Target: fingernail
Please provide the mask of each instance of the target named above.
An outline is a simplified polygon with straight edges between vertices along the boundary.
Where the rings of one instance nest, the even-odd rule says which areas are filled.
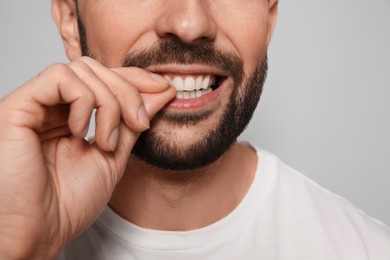
[[[109,142],[111,150],[113,151],[115,150],[117,146],[118,140],[119,131],[118,128],[115,128],[112,132],[109,139]]]
[[[138,111],[138,121],[147,129],[151,128],[150,127],[150,124],[149,117],[146,111],[144,106],[141,106]]]
[[[89,130],[89,124],[88,124],[83,131],[83,137],[86,138]]]
[[[167,79],[160,75],[155,73],[150,72],[150,76],[155,80],[161,83],[167,83],[171,84],[170,83]]]

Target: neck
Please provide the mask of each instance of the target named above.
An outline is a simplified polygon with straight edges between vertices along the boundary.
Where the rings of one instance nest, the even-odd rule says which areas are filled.
[[[236,144],[213,164],[207,167],[193,171],[173,172],[160,169],[153,167],[133,158],[130,159],[128,168],[124,176],[116,188],[109,204],[118,214],[132,223],[144,228],[159,230],[180,231],[191,230],[207,226],[221,219],[230,213],[241,201],[250,187],[256,170],[257,160],[255,151],[247,145],[241,144]]]

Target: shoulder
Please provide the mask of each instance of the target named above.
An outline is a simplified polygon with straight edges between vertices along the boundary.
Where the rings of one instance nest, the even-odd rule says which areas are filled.
[[[273,203],[272,210],[278,212],[277,221],[282,239],[298,240],[313,244],[317,243],[325,247],[334,248],[346,252],[360,252],[366,254],[368,259],[390,259],[390,228],[383,223],[369,216],[347,200],[322,187],[304,175],[292,168],[288,166],[275,156],[265,151],[260,151],[261,156],[266,157],[265,161],[273,165],[272,168],[271,186],[268,200]]]

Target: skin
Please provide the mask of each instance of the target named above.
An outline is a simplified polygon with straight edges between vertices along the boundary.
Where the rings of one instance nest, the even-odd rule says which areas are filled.
[[[96,56],[96,60],[82,57],[77,24],[75,3],[71,0],[53,0],[53,16],[61,34],[70,63],[52,65],[9,95],[0,100],[0,148],[0,162],[2,166],[0,180],[0,259],[53,259],[65,244],[86,229],[109,202],[111,207],[123,217],[142,227],[163,230],[190,230],[208,225],[224,217],[235,208],[245,195],[253,179],[258,159],[254,151],[249,146],[237,143],[215,163],[199,170],[173,173],[152,167],[130,156],[131,150],[140,133],[149,127],[149,120],[175,96],[175,90],[162,77],[138,68],[119,68],[126,53],[151,45],[161,38],[175,36],[184,42],[191,43],[206,39],[214,42],[217,47],[238,55],[244,62],[244,72],[247,77],[252,74],[256,66],[265,55],[275,23],[277,11],[277,0],[215,0],[161,1],[157,0],[79,1],[79,11],[87,31],[87,39],[91,50]],[[162,120],[155,122],[153,128],[167,138],[174,138],[184,149],[193,139],[202,138],[202,131],[207,131],[219,117],[227,101],[227,93],[222,93],[218,98],[222,105],[216,108],[212,116],[197,126],[178,128],[174,137],[163,130],[175,127]],[[83,139],[89,117],[93,108],[97,109],[96,143],[90,144]],[[175,68],[179,71],[185,66],[179,66]]]

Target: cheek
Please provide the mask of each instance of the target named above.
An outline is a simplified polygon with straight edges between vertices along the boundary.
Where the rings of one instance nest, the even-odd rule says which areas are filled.
[[[239,48],[241,54],[246,68],[251,74],[257,66],[262,60],[267,51],[267,47],[268,26],[266,22],[253,19],[252,21],[248,20],[248,25],[245,29],[241,29],[236,40],[237,48]]]
[[[90,14],[85,14],[86,19],[85,24],[87,35],[87,40],[91,53],[95,55],[98,60],[108,67],[118,67],[122,65],[122,59],[137,40],[142,34],[142,27],[136,23],[141,20],[136,16],[139,14],[134,14],[130,11],[124,12],[125,8],[121,9],[114,5],[106,7],[94,7]]]
[[[229,9],[234,11],[227,12],[229,16],[218,18],[221,20],[220,25],[225,36],[232,45],[244,62],[244,69],[250,74],[252,74],[254,70],[262,60],[267,51],[267,40],[269,28],[268,20],[269,18],[268,7],[264,1],[260,1],[240,0],[242,1],[231,0],[230,5],[236,2],[236,6],[229,6]]]
[[[122,29],[118,27],[116,23],[100,23],[92,22],[91,25],[87,27],[87,39],[90,50],[96,57],[100,61],[107,66],[112,67],[116,67],[120,65],[120,61],[123,56],[125,49],[125,43],[131,42],[131,40],[125,33]]]
[[[267,28],[264,24],[256,23],[255,24],[255,20],[252,24],[257,26],[250,29],[246,28],[246,30],[241,30],[245,32],[239,35],[235,42],[240,51],[240,55],[241,55],[244,62],[245,67],[252,72],[256,67],[262,60],[267,51]]]

